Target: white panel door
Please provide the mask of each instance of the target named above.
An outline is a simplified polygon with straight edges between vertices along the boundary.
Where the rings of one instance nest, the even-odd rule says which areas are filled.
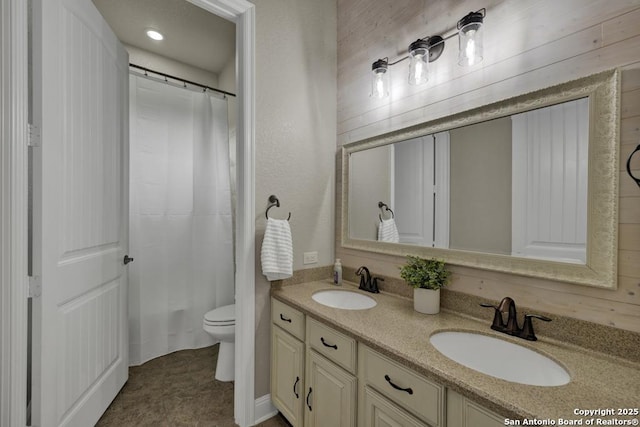
[[[90,0],[35,0],[34,8],[34,118],[41,128],[42,146],[36,162],[34,212],[42,227],[33,240],[42,281],[42,295],[34,301],[34,351],[35,393],[34,424],[41,426],[90,426],[95,424],[127,379],[127,328],[126,315],[127,277],[123,261],[128,242],[128,55]]]
[[[394,144],[394,200],[392,207],[401,242],[423,246],[433,246],[434,238],[433,220],[434,216],[434,189],[433,185],[434,177],[434,139],[432,134]]]
[[[392,207],[394,211],[401,243],[448,248],[449,244],[449,199],[450,141],[449,132],[436,133],[394,144],[393,198]]]
[[[576,100],[519,114],[512,116],[512,159],[512,255],[580,263],[586,263],[588,141],[589,137],[589,104],[587,98]]]

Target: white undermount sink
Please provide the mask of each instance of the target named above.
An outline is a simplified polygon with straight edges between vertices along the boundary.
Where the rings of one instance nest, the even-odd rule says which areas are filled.
[[[566,384],[570,381],[570,376],[564,368],[551,359],[537,352],[520,345],[486,335],[475,333],[451,331],[436,333],[430,337],[430,342],[436,349],[449,358],[467,367],[488,375],[512,382],[530,385],[543,386],[558,386]]]
[[[335,308],[351,310],[360,310],[372,308],[377,304],[376,300],[364,294],[346,290],[325,290],[316,292],[312,296],[313,300],[323,305]]]

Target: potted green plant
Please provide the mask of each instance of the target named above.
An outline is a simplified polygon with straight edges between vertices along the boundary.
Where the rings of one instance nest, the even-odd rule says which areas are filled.
[[[450,272],[446,270],[444,261],[435,259],[425,259],[408,255],[406,264],[400,268],[400,272],[401,278],[414,288],[414,309],[419,312],[429,314],[438,314],[440,306],[440,289],[448,283]]]

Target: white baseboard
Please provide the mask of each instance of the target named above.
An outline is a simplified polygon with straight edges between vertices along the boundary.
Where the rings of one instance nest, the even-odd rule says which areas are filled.
[[[254,413],[255,421],[254,425],[258,424],[276,415],[279,411],[272,405],[270,394],[255,399],[255,406]]]

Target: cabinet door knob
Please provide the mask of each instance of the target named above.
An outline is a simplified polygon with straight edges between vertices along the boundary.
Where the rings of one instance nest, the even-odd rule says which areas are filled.
[[[128,265],[127,264],[134,261],[134,258],[127,255],[125,255],[123,259],[123,260],[124,265]]]

